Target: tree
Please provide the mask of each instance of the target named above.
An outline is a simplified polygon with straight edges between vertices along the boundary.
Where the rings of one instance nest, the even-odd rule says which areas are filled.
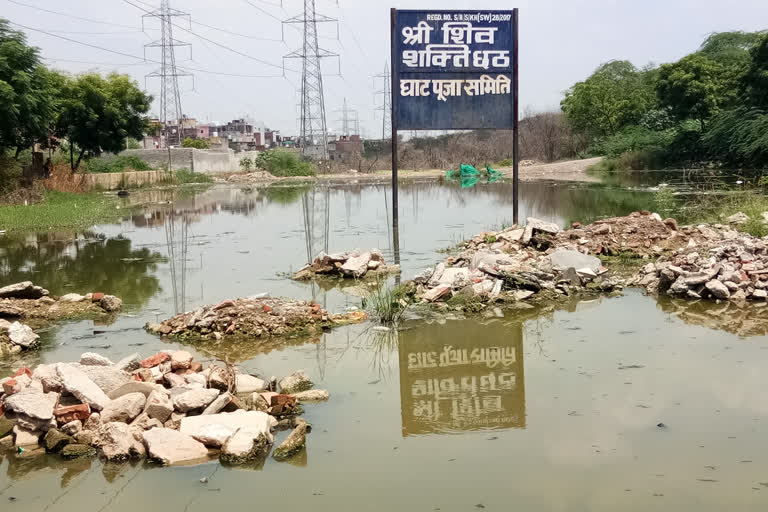
[[[746,90],[747,100],[750,104],[758,108],[768,110],[768,33],[761,38],[760,42],[753,47],[750,52],[751,61],[748,69],[743,78],[743,85]]]
[[[252,159],[248,157],[243,157],[239,162],[240,167],[246,172],[250,171],[250,170],[254,163]]]
[[[152,98],[143,92],[129,76],[113,73],[105,77],[92,73],[67,78],[63,86],[63,96],[60,113],[57,122],[57,132],[60,137],[65,137],[69,140],[72,172],[76,170],[84,156],[97,156],[105,152],[118,152],[124,149],[127,138],[141,139],[148,125],[147,115]],[[74,145],[79,149],[77,160],[74,161]]]
[[[577,83],[566,92],[561,104],[561,108],[575,129],[597,136],[604,135],[614,135],[624,126],[638,122],[646,110],[654,104],[653,89],[642,72],[638,71],[629,61],[611,61],[602,65],[587,79]]]
[[[182,142],[182,147],[188,148],[203,149],[210,149],[210,142],[205,139],[194,139],[187,137]]]
[[[20,150],[46,138],[56,113],[56,101],[55,74],[48,71],[40,62],[38,49],[27,45],[24,33],[11,29],[7,20],[0,18],[0,154],[10,149],[15,149],[17,157]]]
[[[700,123],[701,130],[705,130],[705,123],[713,116],[734,96],[736,91],[728,87],[728,77],[727,68],[721,64],[701,54],[692,54],[685,57],[676,63],[664,64],[659,68],[659,79],[657,85],[657,94],[661,105],[667,107],[672,115],[679,121],[694,119]]]
[[[755,46],[760,43],[761,39],[765,36],[765,32],[753,32],[733,31],[729,32],[712,33],[704,40],[697,53],[723,64],[745,67],[749,64],[750,58],[750,50]]]

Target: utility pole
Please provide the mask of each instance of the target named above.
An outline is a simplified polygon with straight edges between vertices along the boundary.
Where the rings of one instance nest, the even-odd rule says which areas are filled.
[[[161,38],[145,45],[145,58],[147,48],[161,48],[161,64],[160,68],[148,74],[144,78],[160,78],[160,121],[163,125],[165,134],[165,143],[168,150],[169,164],[169,173],[171,170],[171,157],[170,150],[171,146],[180,144],[183,132],[183,117],[180,93],[178,83],[178,77],[191,76],[193,74],[176,68],[175,47],[190,46],[191,44],[177,40],[173,36],[174,18],[186,18],[191,27],[191,18],[189,14],[170,7],[169,0],[161,0],[160,8],[142,16],[142,29],[144,25],[144,18],[159,18],[161,27]],[[175,125],[177,133],[172,133]]]
[[[376,108],[377,111],[382,111],[382,135],[381,139],[385,140],[391,137],[392,128],[391,117],[391,75],[388,62],[385,61],[384,73],[374,76],[374,78],[380,78],[383,82],[383,86],[381,90],[375,92],[376,95],[382,94],[382,102],[381,106]]]
[[[319,47],[318,40],[317,23],[326,22],[337,22],[337,20],[317,13],[315,9],[315,0],[304,0],[304,13],[283,21],[284,24],[303,24],[303,47],[285,55],[284,59],[302,59],[301,109],[300,114],[300,133],[299,142],[305,155],[320,158],[324,160],[328,159],[326,114],[325,109],[323,85],[321,66],[321,59],[329,57],[338,57],[338,54],[330,52]]]
[[[341,123],[341,134],[346,135],[359,134],[359,118],[357,110],[348,108],[347,101],[344,97],[342,109],[335,111],[341,114],[341,118],[336,121]]]

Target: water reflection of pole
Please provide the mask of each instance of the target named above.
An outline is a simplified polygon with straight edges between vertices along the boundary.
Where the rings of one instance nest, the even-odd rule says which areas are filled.
[[[307,262],[310,264],[321,250],[327,253],[329,249],[329,207],[330,189],[326,186],[323,191],[318,191],[314,189],[308,190],[302,197],[302,208],[306,249],[307,253]]]
[[[186,310],[186,286],[187,264],[188,247],[189,243],[188,234],[188,228],[189,222],[185,215],[181,215],[181,244],[180,253],[181,258],[180,265],[181,269],[180,283],[178,274],[176,244],[176,231],[175,212],[171,210],[167,212],[164,224],[168,254],[175,313],[179,313]]]

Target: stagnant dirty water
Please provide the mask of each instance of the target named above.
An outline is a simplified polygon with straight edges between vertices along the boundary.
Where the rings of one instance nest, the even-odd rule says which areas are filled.
[[[676,510],[763,510],[768,502],[768,456],[762,448],[768,415],[768,375],[764,370],[768,340],[758,326],[742,338],[717,327],[716,307],[656,301],[630,289],[622,297],[565,304],[558,309],[493,312],[479,318],[413,320],[398,335],[371,330],[369,324],[342,328],[315,339],[286,342],[286,347],[263,354],[255,346],[199,346],[199,357],[230,357],[247,370],[279,375],[301,368],[332,395],[329,403],[308,404],[306,417],[314,426],[305,452],[289,463],[268,462],[260,469],[227,468],[214,464],[164,469],[147,463],[106,465],[95,459],[65,463],[56,457],[6,457],[0,464],[0,503],[3,510],[201,510],[230,507],[336,510]],[[54,327],[44,334],[44,349],[26,359],[30,364],[74,359],[89,349],[117,358],[135,351],[147,354],[171,346],[141,330],[143,324],[198,305],[261,292],[317,300],[333,311],[361,305],[354,288],[343,291],[289,281],[284,274],[303,265],[309,252],[378,245],[390,260],[388,187],[346,185],[333,187],[253,189],[217,188],[169,201],[166,193],[152,192],[155,204],[119,225],[97,226],[86,232],[8,235],[0,240],[1,283],[28,278],[57,292],[100,290],[122,296],[128,306],[117,322],[101,327],[82,321]],[[409,184],[401,189],[400,259],[406,278],[445,256],[434,251],[478,231],[511,221],[511,190],[504,182],[463,190],[451,185]],[[522,185],[521,216],[535,216],[561,223],[627,213],[647,205],[648,194],[617,189],[531,183]]]

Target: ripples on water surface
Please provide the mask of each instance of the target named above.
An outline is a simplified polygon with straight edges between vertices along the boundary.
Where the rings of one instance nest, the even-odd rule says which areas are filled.
[[[193,467],[163,468],[145,464],[106,465],[96,460],[64,462],[54,457],[6,457],[0,464],[0,501],[3,510],[210,510],[215,507],[263,506],[325,510],[602,510],[763,510],[768,502],[768,457],[762,447],[768,412],[768,379],[764,370],[768,340],[759,312],[727,324],[716,321],[717,307],[657,301],[630,289],[622,297],[566,304],[557,309],[492,312],[478,318],[412,320],[397,334],[372,331],[365,325],[342,328],[313,339],[288,342],[267,352],[251,345],[201,347],[200,357],[225,354],[249,371],[280,375],[303,367],[331,396],[329,403],[308,405],[306,417],[314,426],[306,451],[288,464],[268,460],[262,469],[225,468],[213,463]],[[74,359],[89,349],[117,358],[135,351],[145,354],[173,346],[143,332],[141,325],[199,305],[261,292],[316,300],[333,311],[361,304],[354,291],[293,282],[283,277],[319,251],[376,246],[392,259],[388,186],[341,185],[330,187],[274,187],[246,192],[230,187],[173,197],[164,192],[146,192],[150,207],[117,225],[97,226],[85,232],[54,231],[43,234],[9,234],[0,240],[2,283],[30,279],[58,294],[99,290],[122,296],[127,306],[117,322],[95,329],[91,322],[64,323],[43,333],[44,349],[26,360],[31,364]],[[511,222],[511,187],[504,182],[464,189],[446,184],[408,183],[401,190],[400,259],[406,279],[444,257],[437,250],[478,232]],[[645,208],[650,194],[618,188],[524,183],[521,192],[521,217],[536,216],[565,225]]]

